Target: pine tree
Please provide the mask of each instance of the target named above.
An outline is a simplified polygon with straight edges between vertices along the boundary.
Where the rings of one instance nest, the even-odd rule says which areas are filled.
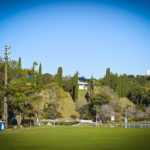
[[[62,67],[59,67],[57,72],[56,79],[59,86],[62,87],[63,83],[62,74]]]
[[[38,79],[37,84],[37,88],[39,92],[42,88],[42,67],[40,62],[39,68]]]

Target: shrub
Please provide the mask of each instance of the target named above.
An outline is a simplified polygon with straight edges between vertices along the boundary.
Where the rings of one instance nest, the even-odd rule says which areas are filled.
[[[79,121],[66,122],[60,121],[62,122],[55,122],[55,125],[74,125],[79,123]],[[53,121],[52,124],[54,124]]]
[[[74,119],[78,118],[77,117],[77,115],[72,114],[70,117]]]

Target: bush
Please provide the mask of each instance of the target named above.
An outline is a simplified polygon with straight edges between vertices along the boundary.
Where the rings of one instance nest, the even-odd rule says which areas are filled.
[[[76,119],[77,117],[78,116],[73,114],[72,113],[71,118]]]
[[[21,124],[25,127],[29,127],[30,125],[31,122],[31,126],[34,126],[34,120],[26,119],[22,119]]]
[[[79,123],[79,121],[66,122],[60,121],[62,122],[55,122],[55,125],[74,125]],[[54,124],[53,122],[52,124]]]

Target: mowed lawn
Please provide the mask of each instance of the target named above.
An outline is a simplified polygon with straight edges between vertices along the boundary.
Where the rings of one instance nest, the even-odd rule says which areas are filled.
[[[132,128],[113,128],[91,127],[75,127],[67,126],[65,127],[61,127],[51,128],[53,127],[27,129],[21,130],[12,130],[8,131],[0,132],[0,150],[106,150],[150,150],[150,129]]]

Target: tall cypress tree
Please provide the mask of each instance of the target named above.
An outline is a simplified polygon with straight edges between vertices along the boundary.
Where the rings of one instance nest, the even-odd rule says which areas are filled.
[[[18,64],[17,72],[19,79],[21,76],[21,57],[19,57]]]
[[[89,87],[88,85],[89,89],[89,96],[92,96],[94,89],[94,81],[93,76],[92,76],[89,82]]]
[[[78,98],[78,71],[73,77],[73,92],[72,96],[74,101],[76,101]]]
[[[127,95],[127,80],[126,75],[123,75],[123,84],[122,82],[123,86],[123,90],[122,88],[123,91],[122,94],[123,92],[122,97],[126,97]]]
[[[110,76],[111,72],[110,74],[110,68],[107,68],[106,70],[105,81],[105,85],[110,87]]]
[[[31,86],[34,87],[34,64],[31,71]]]
[[[34,61],[33,66],[31,70],[31,83],[32,87],[34,87],[35,81],[34,77],[35,78],[34,76],[35,74],[34,75],[35,70],[34,69],[37,64],[37,62],[35,62]]]
[[[59,86],[62,87],[63,83],[62,74],[62,67],[59,67],[57,72],[56,79]]]
[[[124,76],[120,76],[117,80],[117,82],[116,93],[117,93],[119,97],[125,97],[127,94],[127,82],[126,75],[122,75]]]
[[[121,97],[121,77],[118,77],[117,79],[116,92],[119,97]]]
[[[39,68],[38,79],[37,84],[37,88],[39,92],[42,88],[42,67],[40,62]]]

